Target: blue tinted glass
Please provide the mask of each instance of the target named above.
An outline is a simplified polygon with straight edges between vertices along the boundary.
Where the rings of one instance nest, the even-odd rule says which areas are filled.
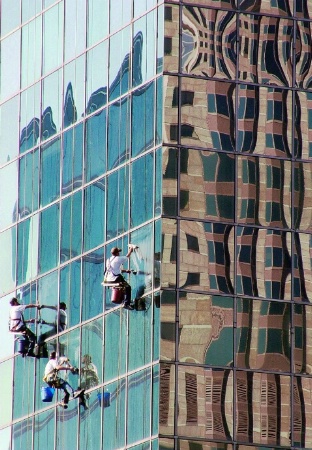
[[[124,310],[119,308],[105,316],[105,338],[104,383],[125,373],[126,369],[126,333],[127,329],[126,316],[127,312]]]
[[[30,398],[34,398],[34,394],[35,358],[23,358],[20,356],[16,356],[14,363],[14,382],[13,405],[13,419],[17,419],[33,412],[33,403],[28,400]]]
[[[36,149],[29,153],[20,159],[19,176],[19,211],[20,217],[24,217],[37,209],[38,209],[38,197],[39,175],[39,153],[38,149]]]
[[[104,256],[103,247],[95,252],[91,253],[83,257],[82,302],[82,320],[87,320],[103,312],[103,289],[101,283],[103,279],[104,261]]]
[[[160,370],[159,365],[157,365],[152,368],[153,372],[152,394],[152,435],[157,435],[159,431],[159,382]]]
[[[6,398],[11,400],[6,401],[5,402],[5,407],[2,408],[0,418],[0,426],[2,427],[6,425],[11,421],[12,417],[12,403],[11,401],[13,391],[13,385],[12,381],[13,377],[13,369],[14,357],[7,360],[0,363],[0,375],[2,382],[2,393],[5,393],[7,397]],[[13,347],[8,348],[9,346],[7,341],[5,346],[6,348],[4,352],[1,348],[1,359],[6,356],[12,355],[13,351]],[[4,311],[2,306],[1,311],[1,315],[3,315]],[[9,314],[9,309],[7,309],[6,318]],[[3,443],[3,442],[0,435],[0,442]],[[10,446],[5,447],[10,449]]]
[[[92,390],[94,394],[90,394],[89,402],[92,402],[97,399],[96,395],[97,391],[93,389],[98,386],[102,381],[103,351],[103,341],[104,337],[103,332],[103,318],[101,317],[100,319],[93,321],[82,328],[81,347],[80,372],[80,385],[82,389],[88,390]]]
[[[106,240],[110,239],[128,230],[128,214],[129,210],[128,206],[129,198],[129,191],[128,186],[129,180],[128,171],[128,167],[124,167],[109,176],[107,180],[107,225]]]
[[[108,169],[113,169],[129,158],[130,146],[130,103],[128,97],[125,97],[109,107],[108,127]]]
[[[18,449],[19,448],[32,448],[32,433],[33,429],[32,419],[30,418],[22,421],[14,425],[13,426],[13,430],[12,437],[13,435],[12,444],[12,448]]]
[[[68,130],[64,133],[63,144],[63,166],[62,189],[63,194],[70,192],[77,187],[81,186],[82,182],[83,149],[83,124],[80,124],[75,127]]]
[[[104,242],[104,236],[105,224],[104,220],[105,202],[105,180],[101,179],[86,188],[84,194],[84,219],[85,217],[84,226],[84,250],[88,250],[97,246]]]
[[[20,124],[21,129],[20,136],[20,153],[24,152],[32,147],[37,144],[40,134],[40,119],[39,121],[40,113],[40,82],[27,89],[21,93],[20,112]]]
[[[107,82],[108,70],[108,39],[87,52],[87,71],[86,90],[87,110],[87,114],[90,114],[103,106],[107,103],[107,88],[108,80]]]
[[[113,100],[128,91],[130,87],[130,47],[131,41],[130,36],[131,28],[128,26],[110,38],[110,48],[109,87],[109,101]]]
[[[58,198],[60,191],[60,162],[61,144],[59,139],[57,139],[42,146],[41,151],[41,163],[40,186],[40,202],[41,206],[44,206]]]
[[[125,448],[125,417],[126,395],[125,387],[126,383],[126,379],[121,379],[116,382],[110,384],[104,387],[104,394],[110,394],[110,406],[103,408],[103,426],[104,430],[103,435],[103,449],[112,449]]]
[[[51,269],[57,265],[59,260],[59,205],[57,204],[41,212],[40,226],[39,255],[39,270],[41,274]]]
[[[80,322],[80,314],[81,294],[80,290],[81,280],[81,263],[80,259],[75,261],[61,269],[60,276],[60,301],[64,301],[67,305],[68,327],[75,325]]]
[[[152,308],[147,307],[145,311],[139,311],[129,314],[129,337],[128,360],[128,370],[134,370],[150,362],[151,360],[151,344],[152,324],[151,326],[152,318]],[[147,301],[148,307],[151,302],[149,298]]]
[[[107,131],[106,126],[106,108],[99,113],[93,116],[86,121],[86,147],[85,151],[86,165],[86,181],[89,181],[104,173],[106,169],[106,135]]]
[[[76,256],[81,253],[82,239],[82,192],[80,191],[63,200],[61,210],[62,211],[61,218],[61,237],[60,260],[63,262]]]
[[[127,427],[127,440],[129,444],[147,437],[150,435],[151,422],[150,424],[151,404],[151,369],[147,369],[131,375],[128,379],[128,394]]]
[[[155,135],[156,145],[160,144],[162,141],[162,137],[163,115],[162,116],[163,109],[163,77],[161,77],[156,80],[156,91],[157,89],[156,98],[157,103],[156,106],[156,126]]]
[[[53,438],[55,431],[55,414],[54,410],[49,410],[40,413],[34,417],[35,423],[34,450],[43,450],[41,449],[50,450],[54,450],[54,438]],[[44,405],[43,403],[40,404]]]
[[[133,92],[132,101],[132,156],[135,156],[147,149],[154,146],[155,99],[155,84],[153,82],[147,84]]]
[[[131,242],[136,244],[139,248],[134,252],[130,256],[131,267],[138,273],[134,276],[131,275],[131,281],[133,298],[139,298],[146,294],[146,292],[152,290],[153,256],[153,226],[151,223],[138,229],[131,234]]]
[[[38,214],[25,221],[21,222],[18,226],[18,244],[17,252],[18,256],[17,267],[17,278],[18,284],[25,282],[37,275],[38,247]]]
[[[153,214],[153,203],[151,200],[153,197],[153,181],[154,177],[153,164],[153,154],[149,153],[135,161],[132,165],[131,180],[131,220],[132,226],[136,226],[152,218]]]
[[[19,145],[19,132],[18,128],[19,120],[19,96],[16,96],[3,104],[1,104],[0,113],[0,164],[2,165],[13,159],[18,155]]]

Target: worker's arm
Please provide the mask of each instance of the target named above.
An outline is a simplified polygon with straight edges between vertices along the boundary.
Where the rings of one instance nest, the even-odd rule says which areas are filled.
[[[134,247],[130,246],[132,247],[129,247],[128,252],[126,255],[127,258],[129,258],[131,254],[134,250]]]
[[[41,309],[41,306],[38,304],[29,304],[25,306],[25,309],[34,308]]]

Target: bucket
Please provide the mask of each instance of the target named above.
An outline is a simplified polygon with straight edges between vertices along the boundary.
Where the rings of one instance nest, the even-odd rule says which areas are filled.
[[[26,354],[28,351],[29,341],[30,340],[26,337],[23,336],[19,338],[17,344],[17,352],[21,354]]]
[[[47,386],[43,386],[42,388],[41,386],[41,398],[42,402],[52,402],[55,389],[51,387]]]
[[[116,304],[121,304],[124,298],[124,289],[120,288],[115,288],[115,286],[112,290],[111,301]]]
[[[102,398],[103,400],[103,407],[108,407],[110,406],[111,396],[110,392],[104,392],[104,394],[98,393],[97,396],[99,403],[100,407],[102,404]]]

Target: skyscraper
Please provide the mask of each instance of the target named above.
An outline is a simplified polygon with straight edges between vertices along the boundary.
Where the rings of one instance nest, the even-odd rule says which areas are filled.
[[[195,1],[119,0],[2,0],[0,14],[1,45],[0,110],[0,317],[1,330],[0,369],[0,449],[52,450],[175,449],[179,450],[312,448],[312,368],[311,329],[312,272],[311,107],[311,34],[312,4],[307,0],[201,0]],[[24,319],[36,318],[31,327],[38,337],[54,329],[60,301],[67,304],[67,325],[46,337],[47,351],[55,350],[79,368],[79,374],[67,374],[70,385],[86,387],[87,411],[72,399],[67,410],[61,407],[59,391],[48,404],[40,397],[46,358],[21,357],[15,336],[6,329],[10,300],[14,295],[21,303],[45,305],[38,313],[28,308]],[[127,275],[134,299],[143,299],[144,307],[130,311],[112,302],[112,289],[102,285],[106,259],[115,245],[127,253],[128,244],[138,245],[126,268],[137,272]]]

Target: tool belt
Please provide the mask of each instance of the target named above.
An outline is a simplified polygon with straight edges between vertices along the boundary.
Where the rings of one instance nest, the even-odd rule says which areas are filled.
[[[54,371],[48,374],[43,377],[43,381],[48,384],[52,387],[57,388],[59,388],[63,382],[63,380],[57,375],[58,371],[54,370]]]

